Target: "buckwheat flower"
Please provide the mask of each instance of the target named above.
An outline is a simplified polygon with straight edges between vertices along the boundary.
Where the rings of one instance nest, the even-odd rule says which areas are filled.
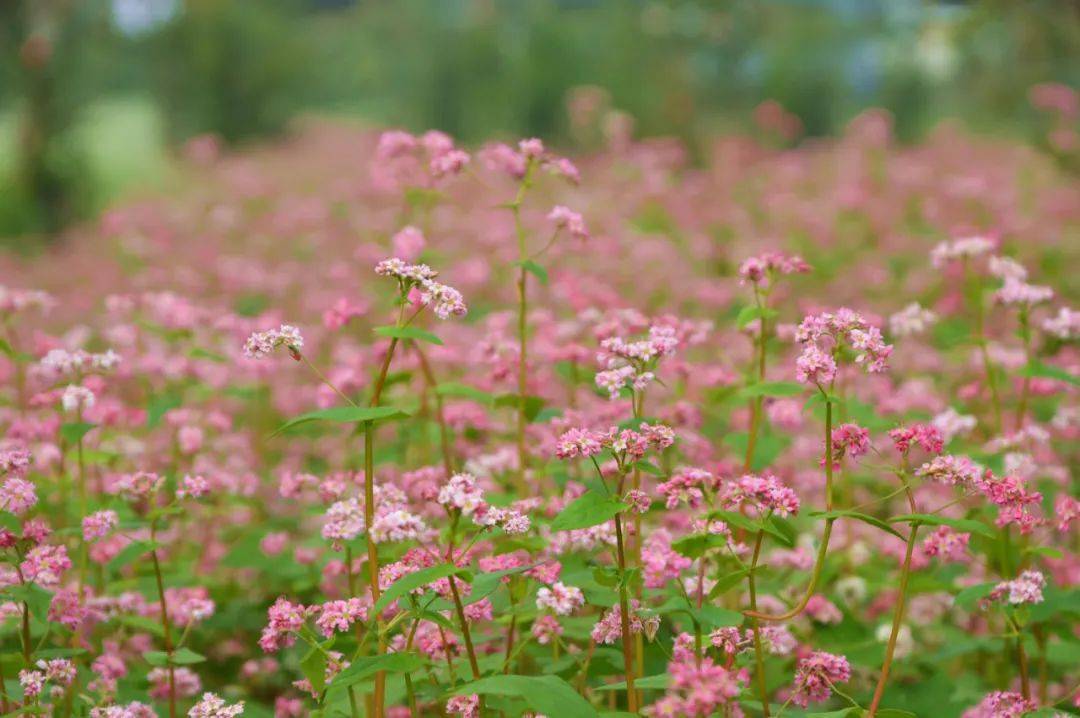
[[[940,433],[944,443],[949,443],[955,437],[969,433],[977,427],[977,419],[971,415],[962,415],[952,407],[950,407],[938,414],[932,419],[931,423]]]
[[[654,424],[642,423],[639,427],[639,431],[646,439],[655,450],[663,450],[672,446],[675,441],[675,433],[672,428],[661,424]]]
[[[598,372],[595,376],[595,382],[598,387],[607,391],[610,399],[614,400],[618,398],[622,389],[627,386],[632,385],[636,387],[638,383],[637,371],[631,366],[625,366]],[[652,377],[651,372],[642,376]]]
[[[998,583],[988,597],[988,601],[998,601],[1004,599],[1012,605],[1039,603],[1044,602],[1043,591],[1047,583],[1043,574],[1036,570],[1028,570],[1021,573],[1019,577],[1010,581],[1005,581]]]
[[[24,698],[31,700],[38,698],[42,692],[46,679],[45,675],[40,671],[23,669],[18,672],[19,682],[22,688]]]
[[[980,478],[982,469],[965,456],[943,455],[935,458],[916,469],[915,475],[923,479],[933,480],[951,486],[959,486],[966,490],[974,489]]]
[[[19,448],[0,451],[0,473],[23,477],[29,468],[33,458],[31,454],[28,450]]]
[[[757,256],[750,257],[743,261],[738,270],[743,285],[748,281],[755,284],[765,282],[778,275],[786,275],[809,272],[811,268],[802,258],[796,255],[788,255],[778,252],[765,252]]]
[[[38,500],[35,485],[29,481],[15,477],[8,477],[0,487],[0,508],[20,517],[36,505]]]
[[[808,616],[818,623],[825,624],[835,624],[842,621],[843,616],[839,608],[824,596],[820,594],[814,594],[806,603],[805,611]]]
[[[431,305],[434,312],[438,318],[446,320],[453,316],[464,316],[467,312],[467,307],[461,293],[452,287],[435,281],[427,281],[421,285],[420,299],[426,305]]]
[[[796,360],[797,380],[801,383],[812,383],[820,385],[829,384],[835,376],[837,369],[836,363],[832,356],[815,346],[807,346]]]
[[[531,633],[539,645],[548,645],[554,638],[563,634],[563,628],[555,616],[548,614],[544,614],[537,617],[533,622],[531,628]]]
[[[741,712],[735,702],[748,680],[749,675],[745,669],[726,668],[717,664],[710,657],[703,657],[699,662],[692,651],[673,652],[673,659],[667,666],[669,681],[664,695],[649,710],[649,715],[659,718],[681,718],[685,716],[710,716],[722,714],[736,715]]]
[[[591,638],[599,644],[609,645],[621,640],[621,610],[619,605],[615,605],[602,615],[601,619],[595,624],[591,632]],[[635,599],[631,599],[630,612],[630,629],[631,635],[641,633],[651,641],[660,625],[660,617],[655,614],[642,614],[639,609],[639,602]]]
[[[137,701],[134,701],[127,704],[92,708],[90,712],[90,718],[157,718],[157,714],[155,710],[147,705]],[[114,689],[108,692],[114,692]]]
[[[20,312],[32,309],[48,312],[56,305],[57,301],[47,292],[36,290],[14,289],[0,284],[0,314],[7,316]]]
[[[1002,256],[991,256],[988,262],[988,268],[991,275],[1003,280],[1010,280],[1023,281],[1027,279],[1028,273],[1026,269],[1020,264],[1011,258]]]
[[[575,610],[583,606],[585,600],[582,592],[578,587],[567,586],[561,582],[556,582],[550,587],[542,587],[537,591],[536,606],[538,610],[549,610],[558,615],[564,616],[569,615]]]
[[[196,499],[202,498],[209,494],[210,490],[208,481],[202,475],[184,475],[176,492],[177,499],[191,498]]]
[[[503,172],[516,179],[520,179],[526,174],[527,161],[524,155],[504,143],[491,143],[483,147],[478,153],[480,160],[489,171]]]
[[[95,400],[94,393],[89,389],[85,387],[77,385],[68,385],[63,391],[61,398],[61,403],[65,411],[73,413],[77,411],[85,411],[93,407]]]
[[[970,539],[970,533],[959,533],[946,526],[940,526],[924,539],[920,549],[925,557],[937,557],[944,562],[965,562],[969,560],[968,547]]]
[[[969,259],[987,254],[995,248],[995,242],[989,238],[978,236],[973,236],[939,243],[931,252],[931,261],[934,267],[940,268],[952,261],[960,259]]]
[[[85,517],[82,521],[82,529],[84,540],[91,541],[108,536],[118,524],[119,520],[117,513],[111,510],[101,510]]]
[[[995,691],[986,695],[980,703],[964,712],[961,718],[1019,718],[1037,709],[1038,705],[1034,699],[1026,699],[1018,692]]]
[[[376,157],[382,160],[393,159],[409,153],[416,149],[418,145],[417,138],[407,132],[399,130],[390,130],[382,133],[379,138],[376,149]]]
[[[355,622],[366,622],[368,614],[368,604],[361,598],[354,597],[346,600],[337,600],[326,602],[314,609],[319,613],[314,623],[325,638],[329,638],[336,632],[347,633]]]
[[[77,674],[77,670],[74,664],[70,660],[61,658],[56,659],[42,660],[37,660],[36,667],[43,671],[47,680],[62,686],[70,686],[74,680]]]
[[[541,157],[545,152],[545,148],[542,140],[535,138],[520,140],[518,148],[522,155],[529,159],[536,159]]]
[[[718,483],[714,475],[707,471],[691,467],[678,468],[669,479],[657,486],[657,492],[665,497],[665,507],[670,510],[676,508],[680,503],[685,504],[691,508],[699,508],[703,503],[706,490],[715,490]]]
[[[623,499],[630,505],[630,509],[633,513],[642,514],[647,513],[651,505],[651,501],[647,493],[641,490],[630,490]]]
[[[855,360],[857,364],[864,364],[866,370],[870,373],[880,373],[885,371],[887,367],[887,361],[893,350],[893,346],[885,344],[880,331],[877,327],[870,326],[863,329],[853,329],[847,333],[852,347],[857,353]]]
[[[72,564],[65,546],[41,544],[30,549],[27,553],[25,559],[19,566],[25,580],[49,587],[57,585],[60,581],[62,574],[71,568]]]
[[[1041,326],[1045,332],[1063,341],[1071,341],[1080,338],[1080,313],[1065,307],[1061,307],[1057,314],[1042,321]]]
[[[544,165],[545,169],[554,175],[559,176],[565,179],[573,185],[579,185],[581,180],[581,175],[576,165],[568,159],[563,157],[550,158]]]
[[[324,521],[321,533],[322,537],[332,541],[335,546],[347,541],[354,539],[362,533],[366,527],[363,506],[359,499],[355,497],[336,502],[329,507],[324,515]]]
[[[138,471],[132,474],[127,474],[117,477],[111,487],[111,493],[118,494],[129,500],[137,501],[147,498],[161,488],[164,483],[164,478],[153,472]]]
[[[562,434],[557,441],[556,450],[557,457],[561,459],[570,459],[578,457],[590,457],[599,454],[603,448],[597,435],[588,429],[572,428]]]
[[[244,712],[244,701],[230,705],[214,693],[206,692],[198,703],[191,708],[188,713],[189,718],[234,718]]]
[[[794,490],[784,484],[774,475],[766,473],[762,475],[745,475],[736,480],[727,482],[721,487],[719,500],[726,509],[737,509],[743,507],[749,507],[759,514],[770,512],[783,516],[797,514],[800,507],[800,501]]]
[[[436,156],[430,160],[429,167],[432,176],[439,178],[459,174],[470,161],[470,157],[467,152],[457,149],[453,149]]]
[[[787,626],[783,624],[768,624],[761,627],[761,636],[764,648],[772,655],[785,656],[792,654],[798,646],[798,642]],[[752,638],[752,630],[748,629],[746,634]]]
[[[380,261],[374,269],[376,275],[395,278],[407,288],[428,280],[432,280],[438,276],[437,272],[425,264],[409,264],[396,257]]]
[[[821,651],[812,652],[807,658],[800,660],[797,665],[791,701],[804,708],[811,702],[821,702],[827,700],[832,694],[832,685],[847,682],[851,676],[850,664],[845,657]]]
[[[450,477],[447,483],[440,488],[437,498],[438,503],[449,509],[456,509],[466,516],[471,514],[484,504],[483,491],[479,487],[474,476],[466,473],[457,473]]]
[[[468,695],[451,697],[447,702],[445,707],[448,714],[459,715],[463,718],[480,718],[479,703],[479,698],[478,694],[470,694]]]
[[[295,604],[280,596],[268,610],[268,623],[264,628],[259,643],[260,647],[267,653],[278,651],[282,646],[292,646],[295,642],[295,634],[303,628],[310,610],[301,604]]]
[[[976,483],[978,489],[988,500],[1000,509],[995,523],[999,528],[1011,524],[1017,524],[1022,534],[1028,534],[1042,521],[1030,512],[1041,504],[1042,496],[1041,492],[1028,490],[1023,478],[1017,475],[997,476],[987,470],[978,479]]]
[[[895,449],[902,454],[907,454],[913,444],[920,446],[924,451],[934,454],[941,453],[944,447],[944,440],[940,432],[935,426],[921,423],[891,430],[888,435],[893,439]]]
[[[937,321],[937,315],[932,311],[924,308],[917,302],[911,302],[904,309],[888,317],[890,333],[895,337],[906,337],[921,334],[932,324]]]
[[[408,225],[399,230],[391,239],[394,256],[401,258],[406,261],[415,261],[421,254],[426,244],[426,240],[421,230],[412,225]]]
[[[1054,510],[1054,515],[1057,520],[1056,527],[1058,531],[1063,532],[1068,531],[1072,522],[1080,517],[1080,499],[1068,495],[1064,493],[1059,493],[1055,499]]]
[[[350,322],[353,318],[361,316],[365,314],[367,310],[367,305],[363,303],[352,303],[347,297],[340,297],[331,307],[324,311],[322,316],[323,324],[328,330],[336,330],[340,329]]]
[[[520,535],[528,532],[531,526],[531,521],[528,516],[512,508],[496,507],[483,503],[473,512],[473,520],[477,525],[487,527],[500,527],[509,535]]]
[[[866,428],[850,423],[838,425],[832,432],[832,455],[835,461],[839,462],[845,455],[854,459],[867,453],[870,447],[869,432]]]
[[[1049,301],[1054,297],[1054,292],[1050,287],[1028,284],[1020,280],[1012,279],[1006,279],[1005,283],[994,295],[995,300],[1003,305],[1029,308]]]
[[[566,229],[573,238],[580,240],[587,240],[590,236],[581,214],[577,213],[562,205],[556,205],[547,216],[547,219],[555,225],[557,229]]]
[[[279,328],[253,333],[246,341],[244,347],[244,355],[253,359],[261,359],[267,356],[280,347],[285,347],[293,358],[299,360],[304,341],[298,329],[294,325],[282,324]]]

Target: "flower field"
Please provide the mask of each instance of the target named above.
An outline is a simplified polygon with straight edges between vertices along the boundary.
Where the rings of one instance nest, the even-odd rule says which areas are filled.
[[[914,147],[895,143],[886,113],[865,112],[839,137],[782,149],[753,137],[720,136],[696,159],[675,142],[611,133],[603,150],[566,157],[537,139],[465,148],[443,133],[374,132],[315,122],[281,145],[227,155],[206,139],[189,146],[190,181],[171,195],[120,205],[43,256],[0,261],[2,407],[0,569],[1,714],[109,718],[255,716],[643,716],[1018,717],[1080,714],[1080,547],[1079,283],[1080,193],[1075,177],[1032,148],[943,126]]]

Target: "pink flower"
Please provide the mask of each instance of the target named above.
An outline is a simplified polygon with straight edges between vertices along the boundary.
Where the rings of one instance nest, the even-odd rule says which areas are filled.
[[[578,608],[584,605],[584,596],[581,590],[572,586],[567,586],[560,582],[556,582],[550,587],[542,587],[537,591],[536,605],[539,610],[547,609],[558,615],[568,615]]]
[[[1026,714],[1037,709],[1038,705],[1033,699],[1024,699],[1020,693],[1014,692],[996,691],[986,695],[980,703],[964,712],[962,718],[1021,718]]]
[[[111,510],[102,510],[85,517],[82,522],[83,536],[85,540],[90,541],[105,537],[117,526],[119,521],[117,513]]]
[[[244,346],[244,355],[249,358],[256,359],[261,359],[267,356],[280,347],[286,347],[293,358],[299,360],[304,341],[298,329],[292,325],[282,324],[279,328],[260,332],[256,332],[249,336]]]
[[[795,704],[805,708],[811,702],[821,702],[826,700],[832,695],[832,685],[847,682],[851,676],[851,669],[848,660],[844,657],[817,650],[797,663],[792,699]]]
[[[1046,584],[1046,579],[1040,571],[1034,570],[1028,570],[1021,573],[1019,577],[1010,581],[1001,582],[995,587],[988,597],[988,601],[998,601],[1004,599],[1010,604],[1014,605],[1036,603],[1040,603],[1044,600],[1042,591]]]
[[[554,223],[557,229],[566,229],[573,238],[580,240],[585,240],[589,239],[589,233],[582,217],[579,213],[573,211],[562,205],[557,205],[552,209],[548,215],[548,220]]]
[[[244,701],[230,705],[216,694],[207,692],[202,697],[188,712],[189,718],[234,718],[244,712]]]
[[[409,225],[396,232],[391,239],[393,254],[407,262],[412,262],[419,258],[426,244],[423,233],[416,227]]]
[[[24,514],[36,505],[38,500],[34,484],[26,480],[12,477],[5,479],[0,488],[0,508],[19,516]]]

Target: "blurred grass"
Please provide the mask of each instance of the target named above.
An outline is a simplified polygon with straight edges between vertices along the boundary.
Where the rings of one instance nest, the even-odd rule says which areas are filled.
[[[148,95],[120,95],[100,98],[89,104],[76,123],[66,134],[64,142],[79,148],[87,167],[86,196],[81,199],[95,212],[127,196],[163,191],[177,182],[180,174],[172,159],[166,142],[164,123],[154,99]],[[26,215],[27,203],[23,202],[17,190],[16,148],[19,141],[19,106],[9,105],[0,114],[0,226],[33,229],[33,218]],[[16,247],[32,247],[31,243],[12,238],[0,241]]]

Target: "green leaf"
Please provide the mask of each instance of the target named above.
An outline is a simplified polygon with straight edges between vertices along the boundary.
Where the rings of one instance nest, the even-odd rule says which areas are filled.
[[[171,660],[172,665],[191,665],[207,661],[204,656],[186,647],[182,647],[174,650]]]
[[[740,569],[719,578],[707,596],[710,601],[715,599],[733,588],[740,585],[749,573],[749,569]]]
[[[68,445],[76,445],[86,434],[97,426],[96,424],[84,422],[66,423],[61,426],[59,431],[61,436]]]
[[[0,338],[0,352],[13,359],[16,358],[16,353],[13,348],[10,344],[6,339]]]
[[[1029,377],[1034,377],[1049,378],[1062,381],[1076,386],[1080,386],[1080,378],[1059,367],[1042,363],[1036,363],[1024,367],[1022,374]]]
[[[143,657],[151,666],[158,667],[164,667],[168,665],[168,654],[163,651],[149,651],[143,653]]]
[[[665,476],[665,472],[654,464],[650,462],[642,460],[640,460],[634,463],[634,467],[644,472],[657,476]]]
[[[390,603],[410,592],[427,584],[452,575],[469,575],[468,570],[449,564],[440,564],[408,574],[390,585],[380,596],[370,614],[374,616],[380,614]]]
[[[178,408],[181,404],[181,397],[173,393],[165,393],[167,394],[155,395],[149,401],[147,406],[146,427],[151,428],[156,427],[167,412],[173,409]]]
[[[918,718],[916,714],[908,711],[897,709],[879,709],[875,715],[879,718]]]
[[[954,604],[962,608],[969,610],[975,606],[979,600],[989,595],[995,587],[996,583],[990,582],[967,587],[957,593],[954,597]]]
[[[44,621],[46,620],[53,593],[33,583],[26,584],[14,584],[3,589],[3,593],[10,597],[14,601],[24,603],[29,607],[31,614]]]
[[[436,386],[436,393],[442,396],[448,396],[459,397],[468,399],[491,406],[495,404],[495,395],[461,383],[451,382],[445,382]]]
[[[525,415],[527,420],[531,422],[537,417],[544,406],[545,402],[543,398],[535,396],[525,396]],[[519,407],[519,400],[517,394],[501,394],[496,397],[494,404],[498,407],[508,407],[516,409]]]
[[[327,664],[327,658],[324,652],[317,647],[313,647],[302,659],[300,665],[301,671],[307,679],[316,693],[321,693],[326,685],[325,676]]]
[[[766,381],[748,385],[739,391],[739,396],[743,398],[766,397],[785,397],[798,396],[802,394],[806,391],[806,386],[795,382],[777,381]]]
[[[403,340],[409,339],[426,342],[438,345],[443,345],[443,341],[436,335],[428,331],[415,327],[380,326],[375,328],[375,333],[381,336]]]
[[[887,532],[903,540],[907,538],[883,521],[872,516],[851,510],[835,510],[824,512],[809,512],[811,517],[830,519],[845,518],[850,518],[861,521],[875,527]]]
[[[752,322],[764,316],[766,320],[774,318],[778,316],[778,312],[770,308],[760,308],[756,305],[749,305],[741,309],[736,318],[736,324],[739,329],[743,329]]]
[[[131,542],[115,555],[107,564],[108,569],[115,571],[134,561],[155,548],[156,544],[143,540],[137,540]]]
[[[349,666],[331,679],[327,698],[380,672],[393,673],[406,673],[419,669],[425,664],[425,660],[418,654],[413,652],[395,652],[381,655],[360,657],[353,660]]]
[[[228,363],[228,358],[220,354],[198,347],[193,347],[188,353],[189,357],[196,359],[203,359],[215,362],[216,363]]]
[[[693,534],[674,541],[671,545],[672,549],[680,554],[689,558],[699,558],[711,549],[724,548],[727,544],[728,538],[719,534]]]
[[[743,614],[737,611],[726,609],[705,603],[700,609],[690,603],[682,596],[675,596],[658,609],[660,613],[666,614],[675,613],[682,613],[688,615],[698,625],[704,629],[710,630],[717,628],[742,625],[744,618]]]
[[[520,261],[514,262],[515,266],[520,266],[521,268],[537,277],[541,284],[547,285],[549,280],[547,270],[532,259],[529,259],[522,262]]]
[[[635,688],[648,689],[657,689],[661,690],[666,689],[669,679],[669,674],[663,673],[639,678],[635,680]],[[616,683],[606,684],[596,687],[592,690],[601,691],[625,690],[627,686],[625,681]]]
[[[861,714],[861,709],[852,706],[833,711],[809,713],[805,714],[804,718],[853,718]],[[879,711],[878,716],[882,713]]]
[[[598,714],[595,708],[572,688],[567,682],[555,675],[532,676],[510,675],[498,675],[485,678],[457,687],[451,694],[457,695],[480,694],[519,697],[535,712],[560,718],[597,718]]]
[[[400,408],[387,406],[370,407],[339,406],[322,410],[306,413],[289,420],[277,429],[271,436],[275,436],[300,425],[314,421],[351,422],[375,422],[408,417],[408,413]]]
[[[609,521],[617,514],[628,509],[629,505],[609,496],[590,490],[566,506],[556,517],[551,525],[553,531],[564,531],[588,528]]]
[[[1031,555],[1061,559],[1064,555],[1062,551],[1056,547],[1044,546],[1028,547],[1024,552]]]
[[[912,523],[917,522],[921,524],[939,526],[948,526],[962,532],[975,533],[993,539],[998,535],[989,527],[979,521],[971,519],[959,519],[944,517],[933,514],[906,514],[889,518],[889,523],[906,522]]]

